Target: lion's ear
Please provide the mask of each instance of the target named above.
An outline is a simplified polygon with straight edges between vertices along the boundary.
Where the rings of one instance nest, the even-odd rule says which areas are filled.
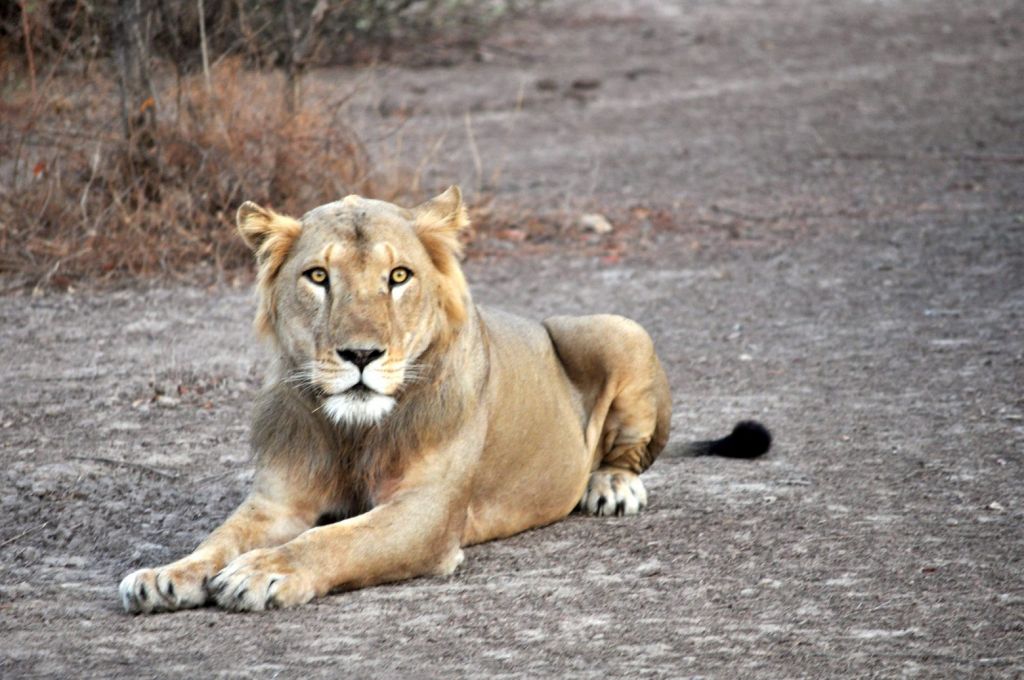
[[[301,223],[293,218],[277,214],[248,200],[239,207],[236,218],[238,233],[254,253],[261,266],[269,264],[271,270],[276,271],[283,262],[295,240],[301,231]]]
[[[264,208],[251,201],[246,201],[239,208],[236,215],[236,224],[240,236],[253,252],[259,255],[268,243],[276,237],[285,237],[291,240],[296,236],[301,229],[300,223],[292,218],[280,215],[269,209]]]
[[[261,331],[270,332],[274,317],[274,305],[272,285],[295,241],[301,232],[302,227],[299,221],[247,201],[241,205],[237,212],[236,221],[239,234],[255,255],[259,266],[258,284],[261,300],[257,316],[256,325]]]
[[[463,203],[461,192],[458,186],[452,185],[446,191],[412,210],[415,220],[416,231],[424,242],[439,241],[457,255],[461,252],[461,245],[458,239],[458,234],[468,227],[470,223],[467,211]]]
[[[457,186],[452,186],[440,195],[412,209],[415,229],[431,260],[443,278],[444,284],[441,289],[442,304],[453,328],[459,326],[466,319],[466,306],[469,300],[468,288],[458,263],[462,250],[459,234],[470,225],[468,213],[462,201],[461,192]]]
[[[239,235],[250,249],[255,252],[259,249],[268,232],[268,227],[272,218],[271,212],[251,201],[245,201],[239,208],[236,214],[236,225]]]

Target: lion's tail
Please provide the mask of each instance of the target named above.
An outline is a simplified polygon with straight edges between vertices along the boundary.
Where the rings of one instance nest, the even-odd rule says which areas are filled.
[[[762,455],[768,451],[771,445],[772,437],[768,429],[761,423],[751,420],[746,420],[738,423],[730,434],[720,439],[694,442],[685,444],[673,451],[675,455],[687,457],[708,456],[718,456],[734,458],[755,458]]]

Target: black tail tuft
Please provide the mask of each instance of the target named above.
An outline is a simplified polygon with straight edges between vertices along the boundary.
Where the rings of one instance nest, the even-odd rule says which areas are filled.
[[[694,442],[685,446],[684,455],[693,456],[706,456],[710,455],[734,458],[755,458],[767,452],[771,446],[772,436],[766,427],[759,422],[749,420],[739,422],[728,436],[717,440]]]

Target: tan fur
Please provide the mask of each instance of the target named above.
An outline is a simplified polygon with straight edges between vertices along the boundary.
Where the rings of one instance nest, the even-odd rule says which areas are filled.
[[[469,226],[468,212],[462,202],[459,187],[452,186],[442,194],[414,210],[414,228],[435,267],[441,275],[443,299],[446,313],[453,327],[459,326],[465,319],[466,312],[465,305],[468,298],[468,288],[458,263],[463,247],[457,235]]]
[[[255,323],[256,328],[263,334],[271,334],[274,321],[274,298],[272,293],[273,283],[293,244],[301,231],[301,223],[289,217],[283,216],[247,201],[239,208],[236,218],[240,235],[249,247],[253,250],[260,265],[258,285],[261,291],[271,293],[262,297]]]
[[[239,231],[256,255],[259,268],[257,326],[273,338],[277,359],[255,409],[252,440],[258,466],[252,492],[242,506],[189,556],[162,568],[136,571],[121,582],[121,597],[129,612],[166,611],[203,604],[210,597],[225,609],[252,610],[299,604],[327,592],[454,570],[462,559],[462,546],[505,536],[561,519],[579,503],[589,513],[637,512],[647,501],[639,475],[652,463],[667,441],[671,410],[668,385],[648,334],[634,322],[615,316],[555,317],[540,324],[473,304],[459,264],[460,232],[469,226],[460,193],[455,187],[413,210],[353,196],[318,208],[297,221],[246,202],[238,212]],[[395,267],[409,268],[413,275],[399,287],[387,282]],[[361,370],[352,363],[351,350],[378,352]],[[307,273],[317,266],[330,273],[326,287],[312,284]]]

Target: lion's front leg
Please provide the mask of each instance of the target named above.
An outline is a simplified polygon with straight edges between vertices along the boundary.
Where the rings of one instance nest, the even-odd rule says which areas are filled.
[[[275,548],[254,551],[238,556],[209,583],[210,591],[219,606],[233,611],[253,611],[298,605],[334,590],[355,588],[427,575],[451,574],[462,560],[460,541],[468,504],[467,479],[450,464],[428,464],[404,476],[400,489],[369,512],[337,523],[309,529],[291,541]]]
[[[253,611],[298,605],[337,589],[355,588],[427,575],[451,574],[462,560],[459,539],[466,509],[445,508],[443,501],[408,498],[380,506],[363,515],[331,525],[311,529],[280,547],[252,551],[236,558],[210,582],[210,589],[217,604],[226,609],[238,611]]]
[[[241,554],[253,549],[280,544],[293,538],[311,526],[317,515],[305,504],[297,502],[298,498],[280,497],[280,493],[272,493],[258,486],[241,506],[189,556],[158,568],[141,569],[126,576],[120,584],[119,593],[124,608],[131,613],[154,613],[196,607],[205,604],[208,598],[208,582],[227,564]]]

